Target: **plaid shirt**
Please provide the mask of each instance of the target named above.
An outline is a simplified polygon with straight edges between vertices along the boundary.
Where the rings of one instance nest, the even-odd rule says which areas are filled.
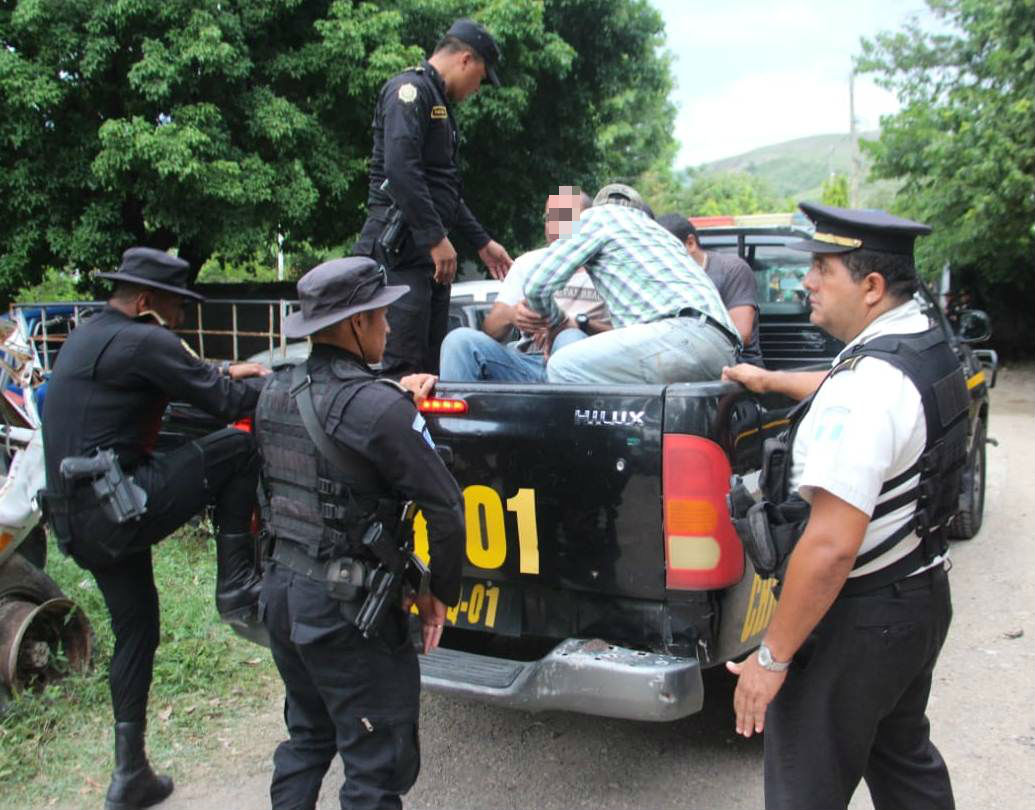
[[[553,326],[565,319],[552,297],[582,265],[586,268],[597,291],[606,302],[616,328],[673,317],[682,309],[691,307],[709,315],[736,336],[737,332],[715,286],[675,237],[639,210],[615,204],[605,204],[588,209],[573,226],[573,234],[556,239],[529,274],[524,288],[529,307],[547,317]]]

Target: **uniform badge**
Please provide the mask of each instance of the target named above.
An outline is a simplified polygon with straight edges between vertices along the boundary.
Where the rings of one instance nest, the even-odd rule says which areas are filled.
[[[407,104],[412,103],[416,100],[418,94],[417,89],[412,83],[405,83],[398,89],[398,97],[400,101]]]
[[[446,107],[442,105],[436,105],[431,108],[431,119],[448,119],[448,113]]]

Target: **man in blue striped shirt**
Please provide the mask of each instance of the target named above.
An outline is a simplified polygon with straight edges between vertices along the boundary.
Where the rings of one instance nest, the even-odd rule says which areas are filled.
[[[623,384],[687,382],[719,379],[723,367],[732,364],[741,341],[714,284],[668,231],[653,221],[639,195],[630,187],[615,183],[602,188],[591,207],[572,227],[572,232],[553,243],[525,282],[525,294],[529,307],[544,316],[559,331],[567,321],[553,300],[553,295],[583,265],[599,294],[606,301],[615,329],[568,345],[550,357],[547,367],[548,382]]]

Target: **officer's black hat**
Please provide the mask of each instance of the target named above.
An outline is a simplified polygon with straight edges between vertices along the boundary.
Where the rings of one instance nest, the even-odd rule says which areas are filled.
[[[155,288],[200,301],[204,300],[203,296],[186,288],[188,281],[190,267],[187,262],[163,251],[145,247],[131,247],[124,252],[118,272],[95,273],[96,277],[110,280]]]
[[[301,309],[289,315],[283,322],[284,336],[291,338],[306,337],[321,329],[361,312],[387,306],[410,290],[407,285],[388,285],[386,270],[370,257],[347,257],[322,263],[305,274],[296,284]]]
[[[499,87],[500,83],[495,68],[501,56],[500,50],[495,40],[483,26],[470,19],[462,18],[455,21],[447,32],[446,36],[455,38],[471,46],[485,64],[487,77],[494,86]]]
[[[798,206],[815,223],[815,232],[811,239],[789,244],[788,248],[814,253],[843,253],[862,248],[878,252],[912,256],[915,237],[931,233],[931,228],[924,224],[897,217],[880,210],[845,209],[817,203],[803,202]]]

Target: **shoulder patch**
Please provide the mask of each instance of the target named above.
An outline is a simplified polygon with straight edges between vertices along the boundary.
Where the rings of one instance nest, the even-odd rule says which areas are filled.
[[[418,412],[415,416],[411,426],[414,431],[421,435],[425,442],[434,450],[436,446],[426,426],[426,423],[422,415]]]
[[[448,119],[448,112],[446,107],[442,105],[436,105],[431,108],[431,119]]]
[[[409,82],[399,86],[398,95],[399,100],[406,104],[413,103],[417,98],[418,94],[416,86]]]

